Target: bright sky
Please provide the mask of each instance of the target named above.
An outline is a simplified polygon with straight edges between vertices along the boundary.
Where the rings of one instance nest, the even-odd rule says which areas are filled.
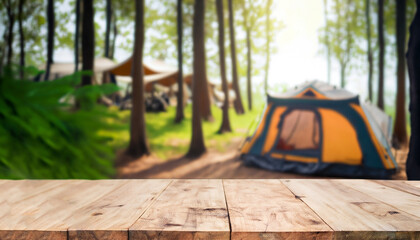
[[[289,85],[293,85],[301,83],[307,80],[326,80],[326,68],[325,57],[320,54],[319,50],[320,48],[317,31],[324,24],[322,0],[293,1],[287,0],[279,0],[276,11],[278,15],[276,16],[284,23],[285,27],[277,35],[276,43],[278,51],[272,58],[269,77],[270,83],[277,83]]]

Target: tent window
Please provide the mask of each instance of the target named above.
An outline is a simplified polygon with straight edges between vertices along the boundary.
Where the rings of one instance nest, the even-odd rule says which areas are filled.
[[[283,123],[279,132],[279,140],[276,146],[276,150],[316,150],[319,148],[320,134],[320,126],[319,121],[316,115],[313,111],[307,110],[293,110],[284,117]]]

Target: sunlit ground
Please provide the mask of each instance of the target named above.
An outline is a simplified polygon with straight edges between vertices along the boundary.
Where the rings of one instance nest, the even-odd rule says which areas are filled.
[[[147,136],[150,146],[152,154],[162,159],[167,159],[173,157],[180,156],[188,151],[191,135],[191,104],[185,108],[185,114],[186,118],[181,124],[175,124],[174,119],[176,107],[172,106],[168,107],[167,112],[155,113],[146,113],[146,126]],[[215,121],[209,122],[203,122],[203,129],[206,146],[211,149],[221,152],[227,151],[226,147],[233,137],[245,138],[247,133],[252,134],[255,126],[259,121],[258,117],[262,110],[259,108],[252,111],[248,111],[243,115],[238,115],[230,108],[230,122],[234,132],[230,133],[218,134],[217,132],[221,123],[222,113],[219,108],[212,106],[212,113]],[[104,130],[101,134],[114,138],[111,143],[115,150],[125,149],[128,145],[129,137],[130,110],[120,111],[115,107],[110,110],[115,113],[118,118],[110,120],[122,125],[121,129],[113,130]]]

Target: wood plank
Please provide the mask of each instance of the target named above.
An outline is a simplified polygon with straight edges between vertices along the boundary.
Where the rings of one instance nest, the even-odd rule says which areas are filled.
[[[47,191],[60,185],[60,183],[58,182],[46,180],[2,180],[0,199],[0,204],[15,204],[18,202]],[[1,215],[1,209],[0,211],[0,217]]]
[[[230,233],[227,211],[222,182],[221,180],[174,180],[134,225],[130,229],[130,239],[223,239],[229,239]]]
[[[126,180],[121,186],[96,201],[92,202],[84,207],[73,213],[72,217],[78,220],[69,227],[69,239],[110,239],[115,240],[124,239],[128,239],[128,229],[143,213],[147,208],[155,199],[169,184],[172,180]]]
[[[386,180],[375,180],[375,182],[398,190],[410,193],[415,195],[420,196],[420,187],[417,187],[408,183],[407,181],[400,181],[392,180],[394,181]]]
[[[420,188],[420,181],[406,181],[406,183],[415,187]]]
[[[376,183],[370,180],[336,180],[344,185],[355,189],[379,201],[383,202],[397,209],[393,214],[399,214],[399,212],[404,211],[404,212],[415,216],[420,219],[420,197],[412,194],[389,187]]]
[[[232,230],[231,239],[332,239],[333,234],[331,228],[327,225],[304,203],[298,199],[278,180],[223,180]]]
[[[295,195],[303,201],[321,217],[334,231],[334,237],[340,239],[344,238],[349,239],[383,239],[396,238],[400,239],[411,238],[420,238],[420,218],[410,215],[365,194],[354,189],[344,185],[337,180],[301,180],[298,179],[294,180],[281,180]],[[357,180],[348,180],[356,188],[360,187]]]
[[[76,219],[71,216],[75,210],[99,198],[106,193],[119,185],[120,181],[101,180],[99,181],[73,180],[56,180],[47,182],[57,186],[41,193],[12,204],[5,218],[0,218],[0,239],[67,239],[67,230],[71,222]],[[36,184],[36,182],[28,182],[28,184]]]

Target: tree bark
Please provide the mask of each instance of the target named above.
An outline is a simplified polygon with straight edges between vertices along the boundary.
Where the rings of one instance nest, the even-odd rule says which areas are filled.
[[[384,0],[378,0],[378,33],[379,51],[378,72],[379,72],[378,77],[378,100],[377,105],[380,109],[384,110],[384,65],[385,47],[384,26]]]
[[[144,37],[144,0],[135,0],[136,8],[134,45],[132,71],[132,109],[131,114],[130,137],[130,142],[128,152],[132,157],[139,157],[146,154],[149,154],[149,149],[146,136],[145,112],[144,89],[143,55]]]
[[[111,48],[110,53],[110,58],[113,59],[114,59],[115,53],[115,48],[117,36],[118,34],[117,21],[116,21],[117,19],[114,13],[112,20],[113,24],[113,36]]]
[[[48,27],[47,40],[47,55],[46,72],[44,76],[44,81],[45,81],[49,80],[51,65],[53,63],[54,47],[55,24],[55,22],[54,0],[48,0],[47,9],[47,23]]]
[[[246,32],[246,36],[247,56],[247,94],[248,104],[248,108],[251,112],[252,108],[252,86],[251,81],[252,75],[251,77],[252,65],[252,61],[251,54],[252,56],[251,50],[252,52],[251,46],[251,42],[250,31],[251,31],[249,27],[247,27]]]
[[[397,85],[396,108],[396,119],[394,127],[393,137],[394,147],[399,147],[406,146],[407,142],[406,120],[405,107],[405,70],[406,66],[404,53],[405,55],[406,33],[406,0],[397,0],[396,3],[396,30],[397,52]]]
[[[25,0],[19,0],[18,14],[19,20],[18,24],[19,24],[20,45],[20,65],[21,67],[20,72],[20,76],[22,79],[24,74],[25,60],[25,39],[23,29],[23,6],[25,2]]]
[[[195,0],[194,8],[193,27],[193,84],[192,119],[192,136],[189,150],[187,154],[188,157],[197,157],[203,154],[206,150],[203,136],[201,119],[200,115],[200,103],[199,103],[202,86],[203,84],[207,88],[205,57],[204,27],[205,0]]]
[[[410,84],[410,104],[409,104],[411,123],[411,133],[408,157],[406,163],[406,171],[408,180],[420,180],[420,70],[418,67],[420,63],[420,0],[416,0],[417,6],[417,11],[413,21],[410,27],[410,35],[407,54],[407,61]]]
[[[183,21],[182,14],[183,10],[182,9],[182,0],[177,0],[177,26],[178,42],[177,40],[178,48],[178,80],[177,78],[178,85],[177,104],[175,121],[176,123],[180,123],[184,118],[184,105],[183,107],[184,101],[183,96],[184,94],[183,89],[184,91],[183,82]]]
[[[221,133],[228,132],[232,132],[229,118],[229,98],[228,85],[226,77],[225,53],[224,36],[224,21],[223,12],[224,14],[223,5],[223,0],[216,0],[216,6],[218,22],[218,31],[219,37],[218,35],[219,53],[220,65],[222,84],[223,91],[225,96],[224,101],[222,108],[223,111],[222,116],[222,121],[221,126],[218,132]]]
[[[265,93],[267,96],[268,90],[268,75],[269,71],[270,55],[270,40],[271,42],[270,35],[270,8],[272,4],[272,0],[267,0],[266,7],[266,61],[265,68],[264,87]]]
[[[234,0],[228,0],[229,19],[230,39],[231,60],[232,62],[232,83],[233,87],[236,97],[234,103],[234,107],[237,114],[244,114],[244,108],[242,102],[240,90],[239,85],[238,74],[237,69],[236,48],[235,32],[234,25],[234,21],[233,6],[232,1]]]
[[[74,48],[74,54],[75,72],[78,71],[79,59],[79,41],[80,35],[79,37],[80,29],[80,1],[82,0],[76,0],[75,19],[76,19],[75,24],[75,29]]]
[[[365,4],[366,4],[365,12],[366,16],[367,34],[367,49],[368,69],[368,98],[370,102],[372,102],[373,94],[373,85],[372,81],[373,69],[373,56],[371,48],[371,32],[370,13],[370,0],[366,0]]]
[[[112,10],[112,0],[106,0],[106,17],[105,36],[105,44],[104,55],[106,58],[110,58],[110,42],[111,28]]]
[[[6,8],[7,10],[8,19],[9,27],[8,25],[7,44],[8,48],[7,59],[7,65],[9,65],[12,63],[13,49],[14,32],[13,32],[15,21],[15,15],[13,7],[12,8],[11,4],[10,0],[9,0]]]
[[[92,85],[93,72],[94,68],[94,51],[95,47],[94,24],[94,15],[93,0],[83,0],[83,10],[82,33],[82,71],[92,71],[92,76],[88,76],[84,75],[82,78],[82,86],[88,85]]]

